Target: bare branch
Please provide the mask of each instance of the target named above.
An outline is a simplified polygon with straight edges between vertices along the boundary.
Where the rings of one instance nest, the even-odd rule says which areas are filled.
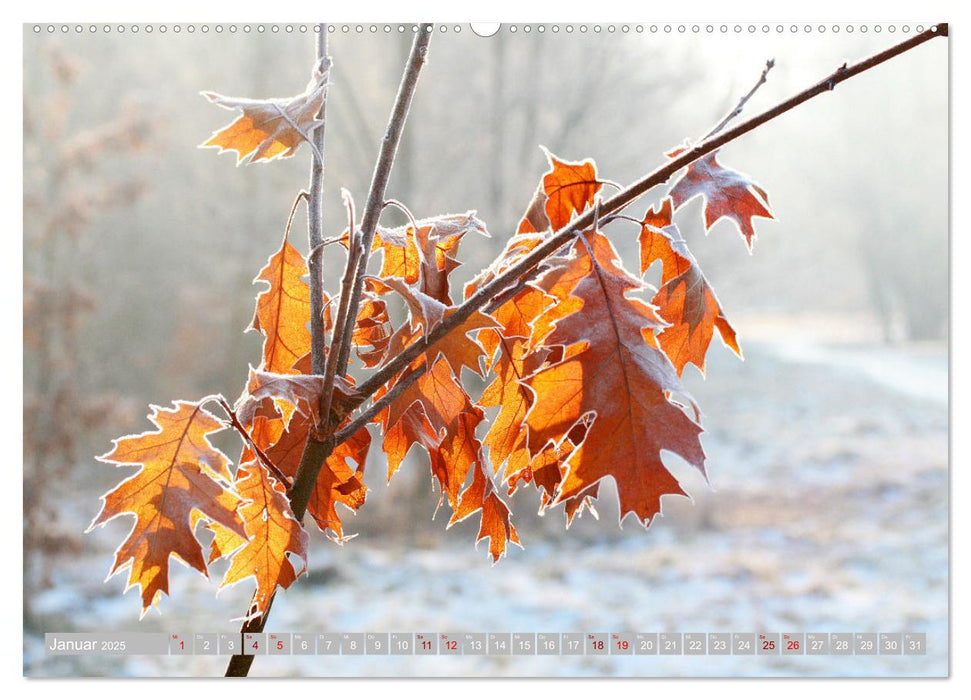
[[[308,198],[308,232],[310,253],[308,257],[311,316],[311,348],[312,370],[316,375],[324,372],[326,359],[326,330],[324,322],[323,283],[322,197],[324,172],[323,148],[324,140],[324,119],[327,100],[326,91],[317,117],[318,123],[311,134],[313,150],[309,195],[301,192],[294,204],[288,223],[288,231],[295,209],[301,198]],[[257,615],[256,592],[255,592],[240,630],[241,634],[261,632],[264,628],[275,597],[275,593],[269,598],[262,613]],[[331,62],[327,52],[327,25],[321,22],[317,28],[314,74],[323,73],[329,70]],[[246,677],[255,656],[238,654],[232,656],[225,672],[226,677]],[[299,470],[289,491],[292,491],[300,477]],[[302,511],[298,517],[294,511],[298,521],[302,519]],[[309,451],[305,448],[304,457]],[[304,466],[302,459],[300,468]]]
[[[766,81],[768,73],[775,65],[774,59],[767,60],[759,79],[747,94],[743,96],[733,110],[727,114],[724,118],[703,137],[702,140],[707,139],[721,131],[729,122],[741,113],[745,105],[755,93]]]
[[[415,38],[407,64],[400,83],[394,106],[373,175],[361,225],[361,240],[364,252],[358,267],[351,297],[349,311],[344,327],[334,330],[349,339],[353,332],[353,326],[358,313],[367,265],[367,259],[370,252],[379,217],[385,202],[385,193],[396,153],[421,71],[426,59],[428,46],[431,36],[432,24],[421,24]],[[349,341],[342,346],[337,366],[337,374],[342,377],[346,372],[351,346]]]
[[[311,357],[312,371],[316,374],[323,374],[325,369],[325,332],[323,312],[323,286],[322,275],[323,271],[322,236],[324,163],[323,153],[325,130],[324,120],[327,101],[327,93],[325,93],[317,118],[319,122],[311,135],[314,152],[311,168],[308,220],[309,247],[313,254],[308,256],[311,299]],[[331,61],[327,51],[327,26],[321,24],[316,37],[316,53],[315,72],[329,72]]]

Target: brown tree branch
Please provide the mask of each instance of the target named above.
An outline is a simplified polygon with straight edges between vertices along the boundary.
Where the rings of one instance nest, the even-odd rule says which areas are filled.
[[[336,326],[328,362],[323,314],[322,251],[324,243],[321,233],[321,199],[323,180],[323,162],[315,157],[311,172],[309,231],[310,237],[311,335],[313,373],[331,377],[322,395],[332,394],[334,377],[346,374],[354,323],[357,316],[369,251],[384,202],[384,195],[394,158],[431,36],[431,25],[422,24],[420,28],[402,78],[395,104],[374,173],[357,246],[352,235],[349,246],[345,280],[354,280],[353,286],[346,284],[342,290],[342,308],[346,308],[343,326]],[[333,435],[321,439],[310,431],[291,490],[291,508],[296,519],[302,521],[319,471],[334,447]],[[275,595],[271,597],[261,614],[249,617],[241,629],[241,633],[263,631]],[[226,676],[246,676],[254,658],[250,655],[234,655],[226,671]],[[317,39],[317,66],[329,66],[326,41],[327,26],[321,23]],[[311,136],[322,152],[323,129],[320,124]],[[331,430],[329,407],[322,415],[326,425],[319,427],[325,431]],[[250,613],[255,610],[251,602]]]
[[[358,265],[351,297],[349,310],[344,327],[335,329],[342,338],[337,360],[337,374],[342,377],[346,374],[351,346],[351,339],[360,304],[368,260],[379,217],[385,203],[385,193],[397,150],[421,71],[426,59],[428,46],[432,32],[432,24],[420,24],[399,87],[394,106],[383,141],[379,157],[376,163],[360,229],[363,254]]]
[[[322,210],[324,167],[323,155],[324,135],[324,120],[327,98],[326,92],[317,117],[319,121],[311,134],[311,142],[314,147],[311,169],[308,203],[308,228],[309,246],[311,253],[308,257],[311,315],[311,355],[312,371],[316,374],[324,374],[326,362],[326,330],[324,322],[323,283],[322,275],[323,263]],[[253,614],[256,610],[256,595],[255,593],[240,631],[241,635],[263,631],[276,593],[268,599],[264,610],[258,615]],[[321,22],[317,28],[315,45],[316,59],[313,71],[315,75],[329,70],[331,63],[327,48],[328,26]],[[227,677],[247,676],[254,659],[253,655],[236,654],[232,656],[225,673]],[[290,490],[294,490],[301,475],[299,469]],[[301,521],[303,512],[296,518]]]
[[[341,308],[346,309],[343,327],[335,327],[333,348],[323,370],[330,376],[330,389],[326,380],[323,395],[332,394],[334,377],[345,376],[354,324],[358,313],[367,261],[380,213],[384,205],[384,195],[396,152],[425,57],[431,34],[431,25],[422,24],[415,38],[410,56],[405,68],[374,173],[361,228],[356,239],[350,239]],[[302,521],[320,469],[334,447],[332,432],[334,424],[328,411],[322,415],[326,425],[318,426],[323,437],[311,434],[308,438],[292,488],[291,507],[296,518]],[[347,282],[353,278],[353,285],[349,292]]]
[[[758,115],[715,137],[705,140],[601,203],[598,212],[603,216],[618,212],[650,189],[665,182],[678,171],[689,164],[818,95],[833,90],[836,85],[938,36],[947,36],[947,24],[939,24],[901,43],[850,66],[845,64],[820,82]],[[359,398],[355,409],[435,343],[467,320],[476,310],[495,310],[507,296],[496,297],[507,287],[519,283],[533,273],[542,261],[573,240],[574,235],[592,225],[596,216],[595,209],[591,208],[536,248],[528,255],[472,295],[444,321],[398,354],[372,376],[358,386]],[[357,419],[337,434],[337,444],[353,435],[361,426]],[[366,411],[372,417],[391,401],[385,395]],[[410,385],[423,373],[423,369],[418,368],[395,383]]]
[[[323,282],[322,278],[323,268],[322,236],[324,161],[323,156],[325,129],[324,119],[327,102],[327,93],[325,93],[317,118],[319,122],[310,137],[315,148],[311,168],[308,209],[309,250],[320,253],[308,256],[309,275],[311,292],[311,365],[314,374],[324,374],[326,355],[325,349],[326,331],[324,323]],[[328,40],[326,26],[321,24],[316,36],[316,60],[314,73],[329,71],[331,63],[327,47]]]

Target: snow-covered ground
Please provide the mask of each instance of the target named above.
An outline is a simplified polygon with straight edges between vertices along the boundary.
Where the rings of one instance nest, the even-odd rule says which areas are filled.
[[[945,675],[948,671],[948,469],[947,357],[943,348],[912,354],[861,346],[827,349],[809,344],[765,344],[757,338],[747,344],[744,364],[720,349],[712,353],[708,380],[689,376],[688,386],[703,408],[711,488],[681,464],[671,465],[693,498],[665,500],[665,513],[646,534],[631,521],[618,530],[615,509],[603,502],[599,521],[586,516],[563,536],[519,522],[525,550],[515,549],[496,567],[453,531],[414,546],[366,532],[340,549],[326,542],[314,546],[310,577],[277,598],[268,631],[414,632],[927,632],[926,656],[744,656],[259,657],[251,675],[418,676],[526,676]],[[103,675],[220,675],[226,660],[218,657],[44,657],[42,630],[228,632],[238,628],[230,619],[244,608],[250,592],[244,585],[220,592],[193,572],[175,566],[171,598],[162,599],[163,615],[152,613],[139,623],[134,590],[121,597],[122,577],[103,583],[111,548],[124,528],[85,537],[86,551],[55,566],[54,586],[31,597],[37,628],[25,631],[24,670],[28,676]],[[367,519],[367,505],[353,523]]]

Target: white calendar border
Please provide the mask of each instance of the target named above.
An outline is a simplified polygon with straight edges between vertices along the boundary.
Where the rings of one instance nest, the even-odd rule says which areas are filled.
[[[471,11],[467,5],[442,0],[408,4],[362,0],[328,9],[326,2],[288,2],[281,18],[285,21],[312,21],[327,9],[328,21],[386,21],[394,19],[504,21],[610,22],[639,21],[637,14],[652,15],[643,19],[656,22],[705,22],[764,19],[819,22],[946,21],[956,23],[950,44],[952,61],[951,125],[971,123],[967,107],[968,89],[957,90],[960,83],[969,84],[964,13],[955,4],[933,0],[852,5],[844,0],[816,0],[809,6],[782,6],[777,2],[717,2],[677,3],[668,8],[620,0],[528,6],[520,0],[494,0]],[[22,94],[22,23],[89,21],[155,22],[172,18],[199,21],[242,21],[267,19],[264,9],[218,2],[207,5],[183,0],[168,0],[156,6],[128,1],[70,3],[60,0],[43,4],[17,3],[4,12],[2,52],[4,93],[8,98],[3,114],[5,134],[22,133],[22,111],[12,108],[10,96]],[[555,691],[558,698],[587,697],[603,692],[630,692],[630,681],[592,680],[579,683],[569,680],[543,681],[542,691],[535,681],[502,681],[501,686],[457,680],[409,681],[403,692],[459,694],[469,698],[492,697],[496,692],[517,697]],[[22,191],[14,185],[23,175],[18,159],[7,159],[3,192],[7,237],[14,237],[18,252],[5,258],[3,326],[20,328],[22,277]],[[952,465],[963,465],[966,470],[952,469],[952,500],[952,533],[967,550],[969,508],[953,508],[968,496],[966,468],[971,467],[967,431],[953,428],[967,424],[967,372],[959,361],[951,366],[951,386],[962,390],[952,401]],[[61,697],[66,693],[119,692],[118,680],[90,680],[69,688],[70,681],[31,681],[28,689],[22,676],[22,646],[13,630],[7,630],[3,642],[2,667],[4,679],[20,679],[13,690],[36,698]],[[837,689],[855,694],[877,691],[850,680],[783,683],[745,680],[732,682],[732,690],[753,697],[811,698]],[[965,234],[952,236],[951,263],[953,271],[968,270],[971,228],[962,209],[952,206],[951,231]],[[968,137],[965,128],[952,130],[952,196],[968,189]],[[168,698],[174,692],[213,692],[201,679],[170,684],[142,682],[129,690],[147,698]],[[951,663],[968,655],[962,632],[969,630],[968,605],[959,604],[951,618]],[[352,697],[363,692],[394,693],[387,681],[328,680],[327,691]],[[9,401],[2,408],[3,439],[5,445],[21,445],[22,408]],[[708,696],[719,691],[708,681],[686,685],[674,679],[651,685],[651,692]],[[950,357],[969,358],[969,332],[966,314],[952,316]],[[0,506],[7,532],[16,532],[15,516],[23,510],[20,491],[5,488]],[[968,697],[968,669],[958,668],[951,683],[931,682],[935,694]],[[925,682],[873,681],[888,698],[925,692]],[[971,299],[971,274],[953,274],[951,314],[958,300]],[[951,557],[950,577],[965,584],[970,579],[966,556]],[[279,690],[295,694],[321,691],[312,680],[290,681]],[[3,600],[22,601],[22,581],[2,581]],[[269,689],[262,681],[259,692]],[[14,611],[7,619],[19,619]]]

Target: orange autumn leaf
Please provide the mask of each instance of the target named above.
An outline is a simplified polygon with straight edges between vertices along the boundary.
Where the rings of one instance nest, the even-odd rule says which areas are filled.
[[[135,515],[135,524],[117,551],[109,577],[126,568],[130,568],[127,589],[137,585],[141,590],[142,616],[153,604],[157,606],[162,593],[168,594],[169,558],[173,556],[207,576],[208,572],[201,545],[194,533],[194,526],[201,519],[217,523],[245,540],[246,531],[238,509],[243,500],[229,487],[230,476],[227,457],[209,442],[209,436],[224,429],[223,424],[198,403],[177,400],[172,409],[153,406],[149,419],[158,429],[117,439],[113,450],[97,459],[117,466],[140,466],[139,470],[103,496],[103,507],[87,531],[122,515]]]
[[[443,433],[440,443],[430,454],[433,475],[438,479],[443,495],[447,496],[450,505],[455,512],[459,508],[460,491],[472,469],[485,472],[486,467],[482,449],[482,444],[476,437],[476,428],[484,421],[484,412],[478,407],[469,402],[465,409],[453,421]]]
[[[337,446],[321,467],[306,510],[314,519],[319,529],[339,543],[345,539],[341,514],[336,507],[338,503],[354,512],[365,503],[367,488],[363,482],[365,463],[371,440],[368,430],[364,428],[344,443]],[[307,417],[296,414],[278,440],[265,450],[268,457],[287,477],[295,478],[311,424]]]
[[[410,449],[414,445],[420,445],[430,454],[437,449],[441,441],[439,434],[430,424],[420,404],[413,404],[404,411],[396,422],[392,424],[388,423],[388,408],[375,418],[375,422],[383,425],[383,435],[382,448],[386,455],[388,463],[387,478],[389,482],[397,472]]]
[[[219,148],[219,152],[237,151],[237,164],[248,163],[291,157],[303,142],[310,143],[309,134],[321,123],[317,117],[327,93],[327,73],[316,73],[302,94],[289,98],[261,100],[227,97],[211,92],[201,93],[210,101],[229,110],[238,110],[243,113],[232,123],[213,134],[201,147]]]
[[[475,544],[486,538],[490,539],[489,552],[495,564],[506,551],[508,541],[520,545],[518,534],[510,521],[510,509],[497,495],[493,483],[488,477],[484,466],[478,463],[474,470],[472,483],[462,492],[459,505],[449,522],[449,526],[466,519],[476,513],[480,513],[480,525]]]
[[[694,364],[704,373],[705,359],[715,328],[717,328],[725,344],[741,357],[741,353],[734,330],[724,315],[717,297],[677,229],[671,222],[671,198],[666,198],[658,210],[650,209],[642,221],[642,228],[639,236],[642,274],[657,260],[662,261],[662,284],[653,300],[663,318],[670,324],[657,335],[657,341],[671,360],[680,375],[688,363]]]
[[[259,461],[255,460],[240,465],[235,485],[238,492],[247,501],[240,511],[245,521],[248,541],[219,526],[211,526],[215,533],[216,545],[221,552],[233,552],[230,566],[219,587],[235,584],[252,576],[256,581],[256,592],[253,598],[254,612],[264,612],[277,588],[288,588],[306,569],[309,539],[307,533],[293,515],[284,485],[278,482]],[[299,558],[303,565],[299,571],[294,567],[290,554]]]
[[[448,362],[444,359],[439,359],[400,395],[390,406],[386,425],[393,426],[405,412],[416,402],[420,404],[434,430],[439,431],[448,426],[467,407],[469,400],[464,390],[456,379]]]
[[[421,329],[426,334],[440,324],[444,318],[448,306],[444,303],[423,292],[414,285],[408,284],[406,280],[395,277],[382,278],[368,277],[365,281],[368,290],[378,295],[386,295],[394,290],[408,306],[411,332]],[[403,328],[402,332],[409,332]]]
[[[774,218],[768,208],[768,195],[762,188],[755,184],[745,175],[737,171],[723,167],[716,159],[716,151],[691,163],[684,174],[674,185],[669,193],[676,210],[695,196],[703,196],[705,203],[705,228],[707,232],[720,218],[728,218],[734,221],[743,237],[750,252],[756,235],[752,223],[752,217]],[[674,157],[680,149],[667,154]]]
[[[394,291],[406,302],[409,310],[409,319],[388,342],[388,349],[392,355],[416,340],[421,335],[427,335],[455,312],[457,307],[448,306],[397,278],[378,279],[370,278],[366,280],[368,290],[381,295]],[[482,344],[471,335],[478,335],[480,330],[497,327],[495,320],[480,311],[476,311],[428,349],[424,355],[432,362],[442,357],[448,362],[457,379],[461,379],[461,368],[466,367],[483,377],[484,371],[480,363],[486,354]]]
[[[383,252],[382,266],[378,276],[382,278],[399,278],[423,293],[448,306],[452,303],[449,286],[449,275],[461,265],[456,257],[461,240],[469,233],[476,233],[486,237],[490,236],[484,224],[476,216],[474,210],[463,214],[444,215],[414,222],[419,228],[409,225],[393,229],[378,228],[372,248]]]
[[[462,340],[455,346],[455,340],[483,326],[466,327],[467,321],[440,341],[447,344],[436,352],[438,342],[428,352],[438,358],[430,363],[430,367],[374,419],[383,427],[384,438],[382,446],[388,458],[388,480],[394,476],[411,447],[416,444],[424,448],[429,455],[431,471],[440,486],[442,498],[447,500],[454,512],[458,512],[463,487],[471,470],[482,471],[486,469],[481,443],[475,436],[476,428],[484,419],[484,412],[473,404],[458,379],[457,370],[452,363],[458,364],[463,354],[454,349],[465,345]],[[493,494],[490,482],[489,492],[480,498],[477,509],[472,507],[475,498],[466,499],[462,519],[481,510],[485,521],[482,527],[496,533],[489,546],[493,557],[497,558],[505,551],[507,538],[519,542],[517,537],[500,536],[494,524],[497,518],[508,525],[508,508]],[[403,373],[394,379],[378,393],[379,397],[392,389],[402,376],[422,365],[424,360],[418,359]],[[406,345],[415,340],[414,336],[396,341]],[[494,321],[483,316],[489,322],[487,328],[495,327]],[[476,354],[481,354],[481,348],[476,344]]]
[[[489,358],[493,356],[501,338],[519,338],[528,339],[532,337],[534,322],[549,307],[556,302],[555,298],[532,286],[527,285],[515,296],[490,314],[499,328],[490,332],[479,333],[478,340]]]
[[[352,343],[358,356],[366,367],[373,367],[379,364],[384,358],[391,339],[393,330],[386,302],[382,299],[365,290],[362,294],[362,302],[352,337]]]
[[[643,275],[655,261],[662,261],[662,284],[685,272],[691,265],[691,261],[674,249],[671,243],[674,238],[682,238],[676,229],[666,230],[673,225],[672,220],[673,212],[671,197],[666,197],[657,208],[651,207],[640,222],[641,230],[639,236],[640,270]]]
[[[479,401],[480,405],[487,407],[500,407],[499,412],[490,426],[483,443],[490,448],[490,458],[496,471],[507,462],[506,474],[523,471],[532,460],[526,442],[526,429],[523,422],[533,399],[532,392],[521,383],[524,378],[538,369],[548,352],[544,350],[532,353],[528,352],[525,338],[499,336],[499,354],[492,368],[495,378],[485,389]]]
[[[611,243],[599,233],[589,232],[574,244],[572,255],[557,262],[539,282],[540,286],[552,288],[565,279],[575,283],[570,294],[582,303],[579,309],[555,320],[545,343],[565,347],[563,359],[530,375],[525,381],[536,397],[525,419],[531,451],[538,452],[549,442],[560,442],[584,417],[594,418],[585,435],[566,461],[566,472],[559,486],[556,503],[580,495],[609,475],[617,484],[621,519],[632,512],[646,527],[661,509],[661,495],[684,493],[675,477],[664,467],[660,454],[663,449],[677,454],[704,474],[704,455],[699,439],[701,428],[669,397],[686,394],[672,364],[644,333],[664,325],[652,307],[628,294],[643,288],[642,283],[618,265],[618,257]]]
[[[419,287],[425,293],[446,304],[452,304],[449,285],[449,274],[462,264],[457,259],[459,244],[470,231],[486,237],[490,236],[483,223],[475,216],[475,212],[467,212],[466,214],[437,217],[429,222],[418,222],[418,229],[413,233],[421,259]]]
[[[550,162],[550,171],[543,176],[544,192],[547,198],[544,209],[554,232],[569,224],[574,215],[582,213],[588,206],[592,206],[603,184],[597,177],[596,167],[592,159],[580,162],[563,161],[547,151],[547,156]]]
[[[265,337],[260,369],[276,373],[295,373],[294,365],[311,350],[311,338],[308,326],[310,319],[310,295],[309,284],[302,278],[310,272],[304,258],[284,237],[280,250],[269,258],[268,262],[254,281],[266,282],[269,287],[257,295],[257,306],[250,328],[261,332]]]
[[[583,212],[588,206],[592,206],[604,182],[598,179],[595,163],[591,160],[576,162],[562,160],[544,148],[543,150],[549,162],[549,169],[543,176],[541,184],[517,229],[517,234],[527,234],[551,230],[555,232],[568,225],[574,216]]]
[[[490,553],[496,562],[505,552],[508,540],[519,544],[519,538],[509,520],[510,511],[494,492],[494,487],[487,475],[481,442],[475,437],[476,428],[484,419],[484,413],[463,395],[465,402],[452,407],[455,411],[450,423],[440,430],[436,430],[425,415],[424,402],[414,401],[395,419],[388,408],[376,420],[385,426],[385,438],[383,447],[388,456],[389,465],[388,480],[392,478],[411,446],[417,443],[428,452],[432,474],[453,511],[449,526],[479,512],[482,519],[477,540],[490,537]],[[463,490],[471,471],[473,482]]]
[[[582,438],[575,442],[567,436],[559,444],[549,443],[524,466],[517,471],[507,471],[504,477],[510,495],[515,492],[520,482],[531,482],[541,493],[540,513],[557,504],[556,498],[558,489],[566,470],[566,462]],[[599,481],[579,493],[562,500],[567,528],[570,524],[587,509],[597,517],[594,505],[599,493]]]

